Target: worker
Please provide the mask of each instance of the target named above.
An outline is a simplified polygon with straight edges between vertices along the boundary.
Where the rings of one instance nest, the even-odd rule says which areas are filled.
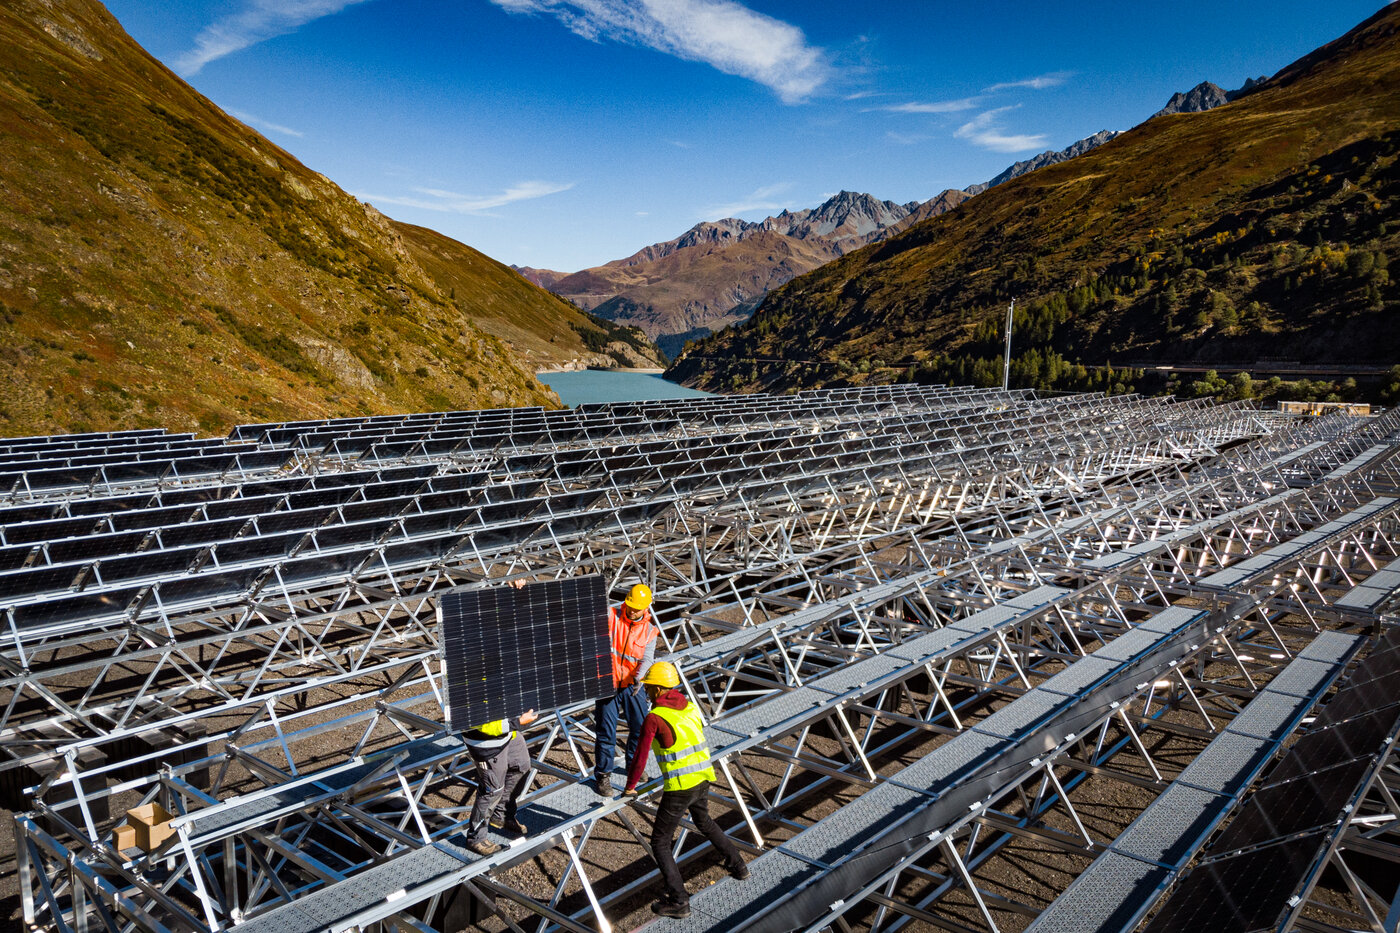
[[[602,797],[612,797],[614,793],[611,782],[619,716],[625,714],[629,733],[626,748],[626,762],[630,763],[637,755],[643,722],[647,714],[647,707],[639,680],[654,660],[658,629],[652,624],[649,610],[652,600],[652,591],[646,584],[637,584],[632,587],[621,606],[609,607],[608,625],[611,648],[614,694],[595,701],[595,790]]]
[[[517,800],[525,788],[531,765],[527,747],[518,730],[535,722],[538,718],[534,710],[528,710],[513,720],[503,719],[467,730],[463,737],[475,764],[478,789],[470,815],[466,845],[472,851],[483,856],[491,855],[503,847],[488,838],[489,827],[517,836],[526,836],[529,830],[517,819]]]
[[[694,824],[720,853],[731,876],[741,880],[750,874],[735,844],[709,816],[707,796],[712,782],[716,779],[700,710],[679,688],[679,672],[673,663],[663,661],[651,665],[641,682],[653,706],[641,730],[642,752],[631,760],[624,797],[636,797],[638,785],[644,774],[649,750],[655,750],[663,778],[663,791],[651,834],[651,850],[662,874],[664,893],[653,905],[653,911],[665,917],[684,918],[690,914],[689,899],[672,851],[673,840],[683,814],[688,811]]]

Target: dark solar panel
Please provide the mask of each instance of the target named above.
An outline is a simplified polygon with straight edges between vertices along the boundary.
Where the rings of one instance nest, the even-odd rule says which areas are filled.
[[[1352,682],[1335,696],[1323,707],[1318,716],[1318,724],[1324,725],[1343,721],[1391,702],[1396,693],[1384,677],[1361,683]]]
[[[36,504],[16,506],[0,510],[0,526],[7,526],[25,522],[52,519],[60,514],[53,503]]]
[[[1319,832],[1254,850],[1200,866],[1190,873],[1146,929],[1146,933],[1204,933],[1243,933],[1273,926],[1314,861],[1325,834]]]
[[[0,548],[0,572],[21,569],[35,550],[35,545],[29,544]]]
[[[454,728],[464,729],[516,715],[528,709],[548,710],[604,696],[613,692],[605,589],[600,575],[531,584],[521,588],[505,586],[446,594],[438,601],[448,700],[447,718]]]
[[[120,617],[134,598],[141,592],[141,588],[128,588],[120,590],[55,598],[28,605],[14,607],[10,611],[16,628],[21,631],[39,629],[49,626],[90,626],[96,621]]]
[[[70,565],[55,567],[40,567],[14,571],[0,576],[0,599],[22,599],[40,594],[58,592],[69,589],[77,579],[81,568]]]
[[[103,584],[111,584],[123,581],[180,575],[185,573],[190,565],[202,550],[196,546],[177,549],[135,554],[107,559],[101,562],[99,570]]]
[[[1357,785],[1371,767],[1370,759],[1361,759],[1336,765],[1280,783],[1273,783],[1258,790],[1238,816],[1213,843],[1213,849],[1226,852],[1316,828],[1334,825],[1341,814],[1342,808],[1356,791]]]
[[[1268,776],[1271,781],[1285,780],[1357,758],[1369,758],[1381,749],[1395,723],[1398,712],[1396,701],[1390,698],[1387,704],[1377,709],[1367,711],[1342,722],[1315,729],[1301,738]]]
[[[43,522],[34,522],[7,528],[6,533],[7,542],[11,544],[28,543],[36,543],[69,537],[96,533],[100,527],[99,520],[90,516],[54,520]]]
[[[333,513],[328,507],[287,512],[277,512],[258,516],[256,520],[258,533],[265,537],[291,531],[306,531],[318,526]]]
[[[345,526],[337,526],[319,529],[315,533],[315,547],[319,550],[336,550],[348,547],[368,547],[374,544],[387,529],[387,524],[381,523],[369,522]]]
[[[86,561],[132,551],[148,536],[149,532],[144,530],[130,532],[75,538],[51,543],[48,547],[49,562],[54,564],[68,562]]]

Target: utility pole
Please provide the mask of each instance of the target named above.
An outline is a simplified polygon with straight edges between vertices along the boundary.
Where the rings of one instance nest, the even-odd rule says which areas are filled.
[[[1007,390],[1009,381],[1009,369],[1011,354],[1012,327],[1014,308],[1014,299],[1012,299],[1007,312],[1005,332],[1005,344],[1002,387],[1003,391]]]

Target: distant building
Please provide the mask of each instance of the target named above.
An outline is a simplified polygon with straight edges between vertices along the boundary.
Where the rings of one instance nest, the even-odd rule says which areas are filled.
[[[1337,402],[1279,401],[1279,410],[1286,413],[1312,415],[1316,416],[1324,414],[1330,411],[1339,410],[1347,414],[1367,416],[1371,414],[1371,407],[1369,403]]]

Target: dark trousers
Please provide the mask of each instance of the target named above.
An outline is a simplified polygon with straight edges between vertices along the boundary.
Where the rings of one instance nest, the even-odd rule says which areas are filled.
[[[734,844],[710,817],[706,795],[711,785],[708,780],[694,787],[679,791],[667,791],[662,794],[651,837],[651,849],[662,875],[665,890],[663,897],[675,903],[686,904],[689,898],[672,852],[672,844],[683,814],[688,811],[696,826],[725,859],[726,868],[732,871],[743,865],[742,857]]]
[[[620,713],[626,717],[628,728],[625,764],[629,768],[637,753],[644,721],[648,710],[648,705],[641,688],[634,685],[622,689],[612,696],[595,701],[595,775],[610,774],[613,770],[619,717]]]
[[[491,822],[502,823],[516,819],[518,798],[524,790],[530,767],[529,753],[523,737],[517,733],[508,744],[488,757],[472,755],[476,768],[478,788],[470,816],[468,842],[477,842],[485,838]]]

